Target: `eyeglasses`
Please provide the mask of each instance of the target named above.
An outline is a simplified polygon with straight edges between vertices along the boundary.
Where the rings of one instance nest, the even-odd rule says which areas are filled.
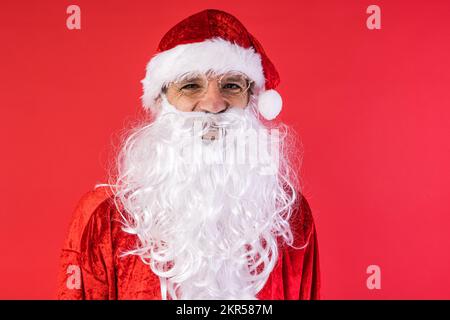
[[[243,73],[236,71],[232,71],[220,75],[196,73],[189,73],[182,76],[176,81],[169,83],[169,87],[173,87],[180,96],[184,96],[191,99],[196,99],[201,98],[206,94],[211,78],[216,78],[217,80],[216,84],[221,94],[224,99],[233,99],[247,97],[247,94],[253,82]]]

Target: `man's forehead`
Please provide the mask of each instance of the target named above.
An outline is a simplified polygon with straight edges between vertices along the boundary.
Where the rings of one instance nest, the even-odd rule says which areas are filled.
[[[178,82],[186,80],[192,80],[203,79],[206,77],[205,76],[209,78],[220,78],[225,77],[230,80],[239,80],[243,78],[245,78],[251,81],[251,80],[246,74],[236,71],[232,71],[220,72],[212,70],[208,70],[207,72],[192,71],[192,72],[185,73],[177,77],[175,81]]]

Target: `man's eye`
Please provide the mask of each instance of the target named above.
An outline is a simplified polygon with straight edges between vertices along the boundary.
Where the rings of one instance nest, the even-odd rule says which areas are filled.
[[[200,88],[201,87],[197,84],[193,83],[191,84],[187,84],[182,86],[181,89],[184,90],[195,90]]]
[[[238,84],[232,83],[228,83],[223,86],[225,90],[226,89],[240,90],[242,89]]]

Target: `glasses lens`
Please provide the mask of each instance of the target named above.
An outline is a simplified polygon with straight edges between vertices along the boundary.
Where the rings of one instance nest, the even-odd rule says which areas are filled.
[[[180,80],[175,83],[177,89],[179,93],[185,96],[194,98],[199,97],[206,92],[207,86],[207,80],[205,76],[201,75],[189,75],[184,77]]]
[[[243,95],[249,89],[250,82],[244,74],[238,73],[227,73],[220,77],[220,89],[223,95],[231,97],[235,97]]]

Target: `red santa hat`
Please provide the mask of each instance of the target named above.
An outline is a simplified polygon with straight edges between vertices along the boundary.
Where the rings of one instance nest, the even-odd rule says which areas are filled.
[[[281,96],[274,89],[279,83],[279,75],[273,64],[269,59],[260,43],[251,35],[240,21],[230,14],[219,10],[208,9],[190,16],[171,28],[164,36],[160,42],[156,53],[147,65],[145,78],[141,81],[143,85],[143,92],[142,100],[144,108],[150,109],[161,92],[163,87],[181,75],[187,72],[205,72],[211,70],[220,73],[231,71],[239,71],[247,75],[254,83],[254,92],[257,96],[258,108],[261,115],[268,120],[272,120],[280,113],[282,106]]]

